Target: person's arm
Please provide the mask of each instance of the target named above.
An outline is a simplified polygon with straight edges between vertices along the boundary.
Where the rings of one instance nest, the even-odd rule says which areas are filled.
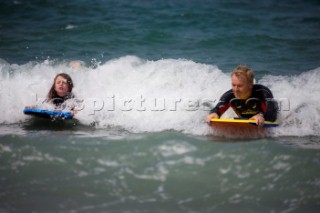
[[[37,105],[32,105],[28,106],[25,106],[26,109],[30,109],[37,108]]]
[[[222,95],[218,103],[214,108],[210,110],[210,114],[206,116],[206,118],[205,120],[208,125],[210,125],[212,117],[213,118],[220,118],[221,115],[230,107],[230,103],[229,102],[232,97],[232,90],[230,90],[228,91]]]
[[[256,120],[257,124],[259,125],[263,125],[264,123],[264,121],[274,121],[277,119],[278,107],[277,102],[273,99],[273,95],[270,89],[262,85],[257,85],[259,93],[258,97],[261,101],[262,99],[262,112],[258,113],[258,114],[251,117],[250,119]]]
[[[213,118],[219,118],[220,116],[216,113],[209,113],[211,114],[207,115],[205,120],[208,125],[210,125],[212,117]]]
[[[250,118],[249,120],[255,120],[257,125],[259,126],[263,126],[265,121],[263,113],[259,113],[255,115]]]
[[[277,118],[278,109],[278,105],[276,101],[272,98],[268,99],[266,101],[266,113],[265,111],[264,116],[265,120],[270,121],[275,121]]]

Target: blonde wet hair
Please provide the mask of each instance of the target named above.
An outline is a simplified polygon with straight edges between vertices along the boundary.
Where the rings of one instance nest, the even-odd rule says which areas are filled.
[[[254,74],[253,70],[248,67],[245,65],[240,65],[238,66],[232,71],[231,76],[235,75],[235,76],[239,77],[240,75],[244,75],[248,81],[249,83],[253,83],[254,81]]]

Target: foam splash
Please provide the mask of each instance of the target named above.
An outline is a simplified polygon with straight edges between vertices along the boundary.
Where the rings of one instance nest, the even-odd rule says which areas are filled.
[[[320,68],[306,72],[296,76],[266,76],[259,82],[266,85],[271,88],[275,97],[278,101],[280,105],[280,109],[279,118],[281,122],[281,127],[272,129],[275,136],[304,136],[313,135],[320,136],[320,99],[319,101],[320,93]]]
[[[109,61],[103,64],[99,64],[92,68],[83,65],[75,67],[66,62],[58,62],[47,60],[41,63],[31,62],[23,65],[9,64],[4,61],[0,61],[0,87],[1,91],[0,98],[1,103],[0,110],[1,115],[0,124],[10,124],[22,122],[28,117],[21,112],[26,105],[34,105],[45,98],[56,74],[63,72],[70,74],[73,79],[75,86],[73,91],[81,105],[76,117],[82,124],[89,125],[94,123],[97,128],[104,128],[112,126],[120,127],[129,131],[138,133],[143,132],[154,132],[172,130],[199,135],[219,134],[205,124],[204,119],[210,108],[226,90],[230,89],[230,75],[221,71],[217,66],[197,63],[189,60],[178,59],[180,60],[166,59],[155,61],[149,61],[133,56],[127,56]],[[279,117],[281,123],[280,127],[271,129],[263,134],[270,136],[294,136],[319,135],[320,102],[318,98],[320,94],[320,68],[295,76],[265,76],[257,82],[268,86],[273,92],[281,107]],[[245,134],[239,130],[239,135]]]

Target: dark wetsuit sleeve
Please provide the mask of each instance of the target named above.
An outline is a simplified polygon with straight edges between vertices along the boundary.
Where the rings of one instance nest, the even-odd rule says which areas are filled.
[[[228,91],[222,95],[219,101],[216,106],[212,109],[210,110],[210,114],[213,113],[215,113],[219,115],[219,118],[230,106],[230,100],[235,97],[234,96],[232,90],[230,90]]]
[[[268,98],[265,103],[266,105],[266,111],[264,112],[264,116],[265,120],[270,121],[275,121],[277,119],[278,105],[277,103],[273,98],[271,99]]]
[[[264,116],[265,120],[270,121],[275,121],[277,118],[278,107],[277,102],[272,99],[273,100],[267,100],[266,103],[266,109],[267,109],[265,113],[264,112]]]
[[[263,88],[259,89],[262,93],[263,97],[262,97],[264,104],[263,108],[263,112],[265,120],[270,121],[275,121],[277,118],[278,109],[278,105],[276,101],[273,98],[272,92],[266,87],[265,87],[261,85],[258,86],[262,86],[262,87]]]

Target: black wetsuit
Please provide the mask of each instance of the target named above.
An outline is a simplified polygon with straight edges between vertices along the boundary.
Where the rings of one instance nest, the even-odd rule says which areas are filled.
[[[51,100],[52,103],[57,107],[61,106],[65,101],[69,99],[74,98],[74,95],[71,93],[69,93],[69,94],[63,97],[58,96],[57,94],[55,95],[54,96]]]
[[[216,113],[220,116],[231,106],[240,118],[249,118],[259,113],[262,113],[266,121],[274,121],[277,119],[277,115],[278,107],[277,102],[273,98],[272,92],[266,87],[262,85],[256,84],[252,87],[252,92],[249,98],[245,100],[236,98],[232,90],[232,89],[223,94],[220,99],[218,103],[209,113]]]

